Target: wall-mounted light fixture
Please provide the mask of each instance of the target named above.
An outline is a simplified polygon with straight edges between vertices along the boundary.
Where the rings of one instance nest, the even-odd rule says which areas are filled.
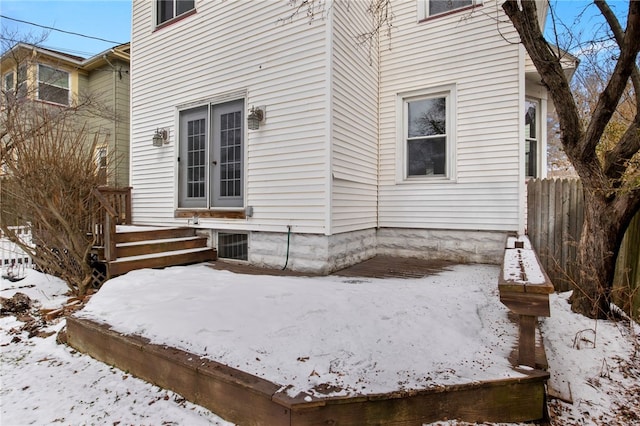
[[[247,117],[248,127],[249,130],[258,130],[259,128],[260,122],[264,120],[265,116],[265,107],[252,107]]]
[[[156,147],[160,147],[168,143],[168,130],[163,128],[157,128],[154,135],[152,139],[153,146]]]

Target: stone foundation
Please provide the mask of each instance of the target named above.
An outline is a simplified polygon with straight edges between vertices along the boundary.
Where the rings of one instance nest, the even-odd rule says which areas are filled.
[[[463,263],[477,263],[500,264],[504,253],[504,248],[507,236],[511,234],[507,232],[491,231],[434,230],[422,229],[382,228],[377,231],[377,254],[404,257],[444,260]]]
[[[332,272],[366,260],[376,255],[376,233],[374,229],[350,232],[330,236],[314,234],[291,234],[289,245],[289,257],[287,262],[287,233],[251,232],[249,240],[249,263],[257,266],[273,268],[283,268],[286,262],[287,269],[318,274],[328,274]]]
[[[508,232],[404,229],[400,228],[380,228],[343,233],[329,236],[316,234],[291,234],[289,245],[289,256],[287,261],[287,233],[251,232],[249,238],[249,263],[258,266],[272,268],[282,268],[286,265],[286,269],[317,274],[328,274],[366,260],[377,255],[385,255],[426,259],[434,259],[465,263],[479,263],[500,264]]]

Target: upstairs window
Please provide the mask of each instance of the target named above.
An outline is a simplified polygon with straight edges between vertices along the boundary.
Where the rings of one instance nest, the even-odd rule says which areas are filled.
[[[38,66],[38,100],[64,105],[69,105],[69,73],[61,70],[40,64]]]
[[[27,66],[23,64],[18,67],[17,74],[16,86],[17,92],[17,98],[24,98],[27,94]]]
[[[481,0],[418,0],[418,14],[420,20],[435,16],[449,13],[460,9],[464,9],[472,6],[481,3]]]
[[[15,87],[14,86],[14,72],[13,71],[6,73],[4,76],[3,82],[3,86],[4,90],[8,93],[13,91]]]
[[[195,0],[156,0],[157,26],[163,23],[178,17],[183,14],[192,10],[195,8]]]

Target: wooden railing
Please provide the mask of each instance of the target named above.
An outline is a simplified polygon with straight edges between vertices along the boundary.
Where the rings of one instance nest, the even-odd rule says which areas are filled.
[[[116,234],[116,225],[122,225],[131,224],[131,187],[116,188],[104,187],[98,187],[92,191],[96,204],[94,208],[95,214],[92,226],[92,232],[94,235],[96,246],[102,246],[104,249],[104,257],[106,261],[111,261],[116,259],[116,242],[115,238]]]

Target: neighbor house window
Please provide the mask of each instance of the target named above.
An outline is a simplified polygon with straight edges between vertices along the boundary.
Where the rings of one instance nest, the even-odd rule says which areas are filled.
[[[27,65],[20,65],[17,70],[16,89],[17,97],[21,98],[26,96],[27,92]]]
[[[40,64],[38,66],[38,99],[44,101],[50,102],[63,105],[69,105],[69,73],[67,72],[44,65]]]
[[[461,9],[465,9],[481,2],[481,0],[418,0],[418,15],[419,19],[425,19],[433,16],[445,14]]]
[[[107,167],[108,163],[107,158],[108,160],[107,153],[107,147],[103,146],[96,148],[95,153],[95,158],[96,172],[98,176],[100,184],[106,185],[107,181]]]
[[[525,173],[527,177],[538,177],[537,165],[539,141],[539,137],[538,102],[533,100],[525,100]]]
[[[403,98],[402,103],[403,110],[404,132],[403,142],[405,178],[428,177],[450,177],[452,173],[452,151],[453,109],[452,94],[450,90],[411,97]]]
[[[3,80],[3,87],[6,92],[12,92],[14,89],[14,72],[12,71],[5,74]]]
[[[195,7],[195,0],[156,0],[157,25],[158,25],[171,20],[181,15],[194,9]]]

